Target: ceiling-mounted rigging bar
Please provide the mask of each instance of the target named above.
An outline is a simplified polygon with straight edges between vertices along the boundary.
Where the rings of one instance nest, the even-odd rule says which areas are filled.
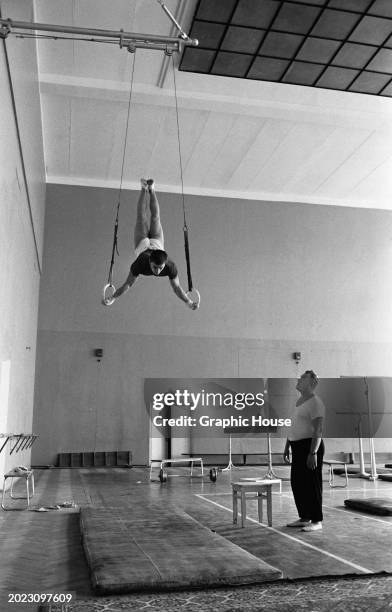
[[[57,25],[52,24],[28,22],[15,21],[11,19],[0,19],[0,36],[5,38],[16,30],[19,35],[21,30],[29,30],[72,34],[80,36],[92,36],[104,39],[112,39],[118,42],[120,48],[126,47],[128,50],[133,51],[137,48],[141,48],[154,49],[174,52],[181,51],[183,46],[198,46],[198,40],[189,38],[180,28],[180,33],[178,37],[170,37],[128,32],[122,30],[118,31]]]

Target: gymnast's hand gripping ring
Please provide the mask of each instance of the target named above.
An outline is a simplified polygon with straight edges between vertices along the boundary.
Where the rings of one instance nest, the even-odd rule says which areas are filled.
[[[105,285],[103,289],[102,304],[106,306],[110,306],[114,303],[115,299],[113,296],[115,289],[114,285],[111,283],[109,283]],[[111,294],[107,296],[106,294],[109,289],[111,290]]]
[[[187,291],[186,294],[193,303],[194,304],[196,305],[196,308],[199,308],[201,300],[201,297],[199,292],[197,289],[193,288],[191,291]]]

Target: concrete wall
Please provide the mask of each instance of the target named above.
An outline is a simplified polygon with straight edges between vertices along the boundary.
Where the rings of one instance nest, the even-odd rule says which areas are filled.
[[[392,376],[392,320],[390,316],[392,285],[388,282],[392,261],[392,214],[386,211],[189,197],[187,203],[193,278],[203,297],[200,311],[192,312],[174,296],[166,279],[140,278],[132,290],[107,309],[100,304],[102,286],[106,283],[111,251],[117,191],[50,185],[48,191],[45,237],[44,271],[41,290],[34,427],[43,434],[33,456],[35,464],[55,463],[58,452],[131,449],[136,464],[143,464],[149,459],[149,421],[143,401],[143,378],[261,377],[294,377],[307,368],[314,368],[320,376]],[[160,199],[167,251],[179,265],[180,277],[186,286],[180,197],[162,193]],[[132,239],[137,193],[124,193],[120,210],[119,257],[116,262],[114,284],[124,281],[133,257]],[[303,358],[297,367],[291,356],[293,351],[301,351]],[[104,358],[97,363],[92,350],[104,348]]]
[[[45,195],[45,185],[40,107],[37,72],[37,63],[35,41],[18,41],[9,37],[6,42],[0,41],[0,189],[1,196],[0,217],[0,285],[3,289],[0,324],[0,433],[31,433],[32,429],[38,305],[43,246]],[[32,2],[21,0],[17,2],[0,2],[2,16],[28,20],[32,18]],[[16,465],[30,465],[30,451],[10,454],[11,447],[9,442],[0,455],[0,479],[4,472]]]

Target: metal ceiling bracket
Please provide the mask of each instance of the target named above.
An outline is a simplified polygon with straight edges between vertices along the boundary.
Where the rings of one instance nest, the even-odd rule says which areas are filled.
[[[9,24],[2,22],[5,20],[2,20],[0,31],[0,38],[6,39],[10,33],[10,28]]]
[[[161,6],[164,11],[172,22],[175,25],[179,32],[179,37],[183,39],[183,40],[187,40],[188,39],[188,35],[183,31],[181,26],[176,20],[170,11],[164,3],[163,0],[157,0],[157,1]]]

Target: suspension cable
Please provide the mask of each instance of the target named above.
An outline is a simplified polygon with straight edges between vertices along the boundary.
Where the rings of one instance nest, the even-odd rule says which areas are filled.
[[[114,294],[115,288],[113,284],[113,271],[115,258],[115,254],[119,255],[118,246],[118,237],[119,215],[121,200],[123,180],[128,132],[133,89],[134,74],[136,53],[134,48],[129,48],[129,50],[133,56],[131,75],[130,89],[128,103],[126,125],[123,150],[119,188],[115,221],[110,267],[109,266],[108,280],[103,290],[103,300],[109,304],[111,301],[111,297],[106,297],[106,291],[110,288]]]
[[[188,284],[188,292],[196,291],[196,302],[200,304],[200,294],[193,286],[190,261],[189,239],[188,234],[188,228],[186,216],[186,211],[184,189],[183,168],[181,146],[178,101],[176,78],[173,53],[171,55],[174,90],[176,115],[176,116],[178,151],[181,183],[181,193],[183,213],[183,221],[184,243],[187,272]]]

